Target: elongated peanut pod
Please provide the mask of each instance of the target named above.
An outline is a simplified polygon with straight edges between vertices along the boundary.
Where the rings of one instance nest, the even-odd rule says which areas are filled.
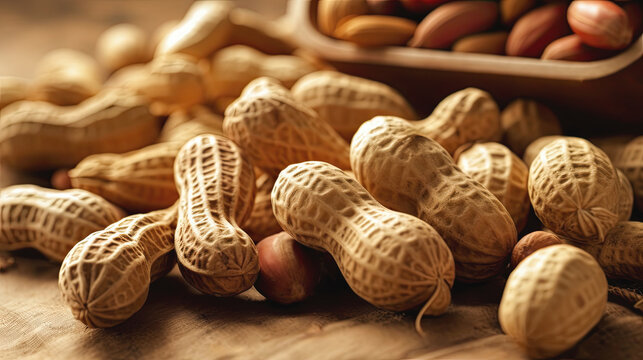
[[[248,84],[239,98],[226,109],[224,124],[224,133],[243,148],[256,166],[273,176],[290,164],[311,160],[325,161],[347,170],[350,166],[348,145],[330,125],[320,120],[313,110],[294,101],[292,95],[275,80],[268,78],[259,78]]]
[[[238,146],[229,139],[213,135],[202,135],[192,139],[182,147],[175,161],[175,181],[180,194],[179,205],[179,216],[176,234],[176,250],[180,270],[187,282],[204,293],[222,296],[231,296],[246,290],[251,287],[256,279],[259,269],[257,251],[253,241],[240,227],[250,215],[255,197],[255,178],[252,165],[242,154]]]
[[[84,158],[92,154],[103,153],[120,153],[133,150],[150,144],[157,138],[160,126],[159,119],[151,114],[145,101],[131,92],[124,90],[108,90],[76,106],[70,107],[61,107],[44,102],[22,101],[14,103],[2,109],[0,113],[0,161],[15,167],[32,170],[72,167]]]
[[[280,173],[272,192],[273,211],[282,228],[298,242],[315,249],[328,251],[334,258],[347,282],[356,294],[377,307],[395,311],[402,311],[420,307],[429,300],[429,304],[420,314],[438,315],[444,313],[450,302],[450,289],[454,280],[454,263],[451,253],[439,234],[428,224],[412,216],[387,209],[380,204],[354,179],[339,169],[327,163],[311,161],[289,166]]]
[[[83,190],[74,189],[62,191],[43,188],[33,185],[16,185],[0,190],[0,250],[15,250],[25,248],[33,248],[39,251],[52,260],[61,262],[73,246],[91,233],[101,230],[126,215],[122,211],[99,196]]]
[[[168,273],[175,264],[173,240],[176,221],[176,205],[167,209],[149,213],[132,215],[121,220],[100,231],[94,232],[74,247],[69,253],[62,264],[59,275],[59,286],[64,300],[70,308],[75,318],[91,327],[111,327],[128,319],[142,307],[147,297],[150,283],[160,277]]]
[[[173,204],[179,198],[174,181],[174,160],[182,144],[178,142],[167,142],[149,146],[123,154],[98,154],[87,157],[68,173],[73,187],[83,189],[102,196],[109,201],[131,212],[146,212],[165,208]]]
[[[459,169],[449,154],[435,141],[426,137],[411,123],[399,118],[381,116],[364,123],[353,138],[351,145],[351,163],[357,179],[384,206],[416,216],[432,225],[449,245],[456,263],[456,276],[463,281],[481,281],[503,272],[517,237],[516,228],[510,215],[502,204],[489,190]]]
[[[621,170],[617,169],[617,172],[619,179],[620,184],[619,189],[619,196],[618,221],[628,221],[632,214],[634,199],[634,195],[632,186],[626,176]]]

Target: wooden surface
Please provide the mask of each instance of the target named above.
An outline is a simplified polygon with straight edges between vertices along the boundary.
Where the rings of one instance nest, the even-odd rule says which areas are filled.
[[[436,318],[426,317],[422,322],[426,337],[416,334],[413,325],[414,313],[394,313],[376,309],[356,296],[343,284],[322,288],[313,299],[298,305],[280,306],[267,301],[253,289],[234,298],[218,298],[199,294],[184,282],[177,270],[153,284],[146,305],[133,318],[111,329],[90,329],[74,319],[63,303],[57,285],[58,266],[29,251],[13,253],[15,265],[0,273],[0,359],[63,358],[67,359],[196,358],[231,359],[386,359],[407,358],[430,359],[526,359],[523,351],[501,331],[497,319],[497,307],[505,280],[501,279],[478,285],[455,284],[452,304],[445,315]],[[165,20],[180,18],[191,1],[183,0],[56,0],[0,0],[0,74],[30,77],[35,64],[44,53],[57,47],[70,47],[92,53],[95,39],[108,26],[121,22],[135,22],[150,32]],[[606,313],[597,327],[562,358],[587,359],[637,359],[643,351],[643,317],[625,307],[610,302]],[[0,187],[12,183],[31,182],[47,185],[48,173],[24,174],[0,168]],[[248,0],[237,2],[276,15],[283,11],[284,0],[266,1]],[[379,76],[403,87],[403,78],[378,72]],[[413,98],[418,104],[431,105],[417,93]],[[368,68],[353,68],[354,72],[368,74]],[[448,75],[440,75],[446,83]],[[415,88],[423,85],[415,81]]]

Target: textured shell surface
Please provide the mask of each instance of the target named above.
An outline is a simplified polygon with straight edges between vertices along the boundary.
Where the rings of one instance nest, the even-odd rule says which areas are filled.
[[[581,248],[594,256],[603,269],[607,277],[624,279],[638,281],[643,281],[643,222],[624,221],[619,223],[608,232],[604,242],[601,244],[588,244],[569,241],[567,242]]]
[[[239,98],[226,109],[224,123],[224,133],[242,147],[254,164],[269,174],[275,176],[288,165],[309,160],[325,161],[344,169],[350,168],[348,143],[337,134],[330,125],[320,120],[314,111],[293,101],[288,90],[280,86],[277,81],[260,78],[250,83]],[[265,84],[258,87],[254,84]]]
[[[201,135],[187,142],[181,149],[175,161],[175,181],[180,194],[179,203],[179,214],[175,240],[177,256],[181,273],[187,282],[202,292],[222,296],[231,296],[246,290],[251,287],[256,279],[259,270],[257,251],[252,239],[240,228],[250,215],[254,203],[255,191],[255,177],[252,165],[242,154],[240,149],[232,140],[214,135]]]
[[[594,327],[600,320],[605,310],[607,301],[607,282],[604,274],[599,265],[589,253],[565,243],[546,247],[538,250],[523,260],[509,276],[499,307],[498,318],[503,331],[525,348],[532,358],[546,358],[555,356],[570,348]]]
[[[628,221],[632,214],[634,199],[634,195],[632,186],[626,176],[621,170],[617,169],[617,173],[619,178],[620,183],[619,192],[619,198],[618,221]]]
[[[10,105],[0,111],[0,159],[13,167],[33,170],[70,167],[89,155],[99,153],[120,153],[133,150],[151,144],[157,137],[160,129],[158,117],[152,115],[143,99],[126,90],[112,90],[101,93],[74,107],[61,107],[43,102],[21,101]]]
[[[500,137],[501,130],[498,105],[488,92],[475,88],[466,88],[448,96],[438,104],[430,116],[424,120],[415,123],[419,133],[436,141],[451,154],[461,145],[478,140],[495,140]]]
[[[271,194],[274,214],[283,229],[297,241],[306,246],[327,251],[333,256],[349,286],[363,299],[380,308],[397,311],[413,309],[434,298],[427,310],[427,314],[438,315],[444,312],[450,303],[450,289],[454,280],[454,265],[451,253],[439,234],[428,224],[412,216],[387,209],[375,200],[357,181],[336,167],[324,162],[310,161],[288,166],[279,176]]]
[[[544,147],[531,164],[528,185],[529,195],[536,214],[545,226],[554,232],[578,241],[602,242],[606,234],[618,221],[620,179],[606,154],[588,141],[580,138],[565,137],[555,140]]]
[[[378,115],[388,115],[401,117],[407,119],[416,119],[417,115],[407,101],[393,88],[385,84],[376,81],[348,75],[333,71],[319,71],[307,75],[298,80],[292,88],[292,93],[296,100],[316,111],[320,119],[330,124],[343,138],[350,140],[353,135],[362,123]]]
[[[554,113],[546,106],[536,101],[527,99],[517,99],[510,103],[500,114],[501,123],[503,130],[503,142],[513,151],[518,155],[522,155],[529,144],[540,137],[550,135],[559,135],[563,133],[558,119]]]
[[[433,226],[444,239],[453,253],[456,265],[456,274],[459,280],[478,281],[497,275],[504,269],[517,237],[516,227],[510,215],[502,204],[488,189],[458,168],[449,154],[435,141],[426,137],[407,121],[394,117],[376,117],[361,126],[351,142],[351,157],[352,169],[360,183],[380,202],[386,207],[416,216]]]
[[[124,212],[100,197],[84,190],[75,189],[62,191],[47,189],[32,185],[15,185],[0,190],[0,250],[15,250],[25,248],[34,248],[53,260],[60,262],[74,245],[93,232],[101,230],[125,216]]]
[[[131,212],[146,212],[166,208],[173,204],[179,198],[174,181],[174,161],[182,144],[178,142],[167,142],[149,146],[123,154],[95,154],[84,159],[73,169],[68,172],[73,187],[83,189],[102,196],[109,201]]]
[[[110,327],[125,321],[142,307],[147,297],[150,283],[169,272],[175,266],[174,243],[173,242],[177,210],[175,205],[170,208],[149,213],[128,216],[100,231],[92,233],[74,247],[65,258],[59,273],[59,286],[64,300],[70,308],[75,318],[91,327]]]
[[[250,216],[243,227],[244,231],[250,235],[255,242],[258,242],[262,239],[268,236],[282,231],[281,227],[274,216],[272,209],[271,192],[275,182],[275,179],[267,174],[262,174],[256,178],[256,192],[253,209]]]
[[[264,76],[271,77],[281,82],[285,87],[290,88],[299,78],[316,70],[313,65],[301,57],[289,55],[267,55],[250,47],[242,45],[233,45],[220,50],[213,56],[208,77],[209,85],[209,96],[216,98],[228,96],[238,97],[246,85],[256,78]]]
[[[530,143],[525,150],[522,158],[526,165],[529,167],[540,151],[547,145],[557,139],[565,138],[564,136],[554,135],[546,136],[540,137]]]
[[[501,201],[511,216],[519,233],[525,225],[529,213],[530,203],[527,189],[528,175],[528,169],[524,162],[505,146],[500,143],[477,143],[459,155],[457,164],[461,170],[483,185],[495,196]]]
[[[616,167],[622,171],[630,182],[632,186],[634,194],[636,205],[639,210],[643,212],[643,136],[638,136],[638,137],[630,141],[625,147],[614,163]]]
[[[197,1],[191,5],[181,22],[172,29],[159,44],[156,51],[156,56],[171,53],[183,53],[197,57],[202,58],[207,56],[216,50],[225,45],[232,27],[229,16],[232,5],[226,1]]]

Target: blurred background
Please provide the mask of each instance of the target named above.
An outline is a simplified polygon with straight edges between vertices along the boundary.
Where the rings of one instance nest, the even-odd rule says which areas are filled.
[[[124,22],[137,24],[151,35],[157,26],[168,20],[180,20],[193,1],[189,0],[0,0],[0,74],[24,77],[31,77],[36,64],[45,53],[56,48],[67,47],[93,54],[96,40],[101,33],[110,26]],[[287,0],[234,0],[236,6],[252,9],[272,18],[276,18],[285,13]]]

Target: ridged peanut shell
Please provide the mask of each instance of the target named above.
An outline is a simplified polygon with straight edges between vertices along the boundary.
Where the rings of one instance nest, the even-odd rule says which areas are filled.
[[[541,150],[547,145],[555,140],[565,137],[558,135],[551,135],[549,136],[543,136],[538,138],[530,143],[525,150],[522,158],[526,165],[530,168],[532,162],[538,155]]]
[[[443,238],[453,253],[456,265],[456,274],[459,279],[467,281],[480,281],[501,273],[504,269],[517,237],[516,227],[510,215],[502,204],[488,189],[458,168],[449,154],[435,141],[424,136],[411,123],[395,117],[376,117],[362,125],[353,138],[351,145],[351,165],[357,179],[380,203],[389,208],[416,216],[433,226]]]
[[[633,188],[636,205],[639,211],[643,211],[643,136],[639,136],[628,143],[625,147],[622,152],[614,162],[615,166],[622,171],[630,182]]]
[[[178,220],[175,239],[175,247],[180,270],[186,281],[201,292],[222,296],[231,296],[244,291],[251,287],[256,279],[259,269],[256,246],[250,237],[240,228],[249,216],[254,202],[255,190],[255,178],[252,165],[242,153],[240,148],[231,140],[214,135],[201,135],[187,142],[180,150],[175,161],[175,182],[180,195]]]
[[[382,115],[398,116],[407,119],[416,119],[417,115],[407,101],[397,91],[386,84],[333,71],[319,71],[307,75],[298,80],[292,88],[292,94],[296,100],[316,111],[320,120],[327,122],[345,139],[350,140],[361,124],[375,116]]]
[[[230,12],[232,8],[232,3],[225,1],[197,1],[192,4],[183,18],[161,41],[156,49],[156,57],[166,54],[177,53],[181,53],[193,56],[197,58],[204,58],[225,45],[229,37],[232,30],[232,25],[229,18]]]
[[[586,251],[596,258],[608,278],[625,279],[635,281],[643,281],[643,222],[624,221],[619,223],[609,231],[602,244],[583,244],[572,241],[568,241],[569,244],[579,247]]]
[[[63,106],[75,105],[97,94],[101,89],[103,78],[99,65],[92,57],[80,51],[69,49],[57,49],[47,53],[37,64],[34,73],[34,77],[28,99],[44,101]]]
[[[498,106],[489,93],[476,88],[466,88],[448,96],[438,104],[430,116],[423,120],[413,123],[420,134],[436,141],[452,155],[458,147],[467,143],[479,140],[493,141],[500,137],[501,130]]]
[[[450,303],[450,290],[454,277],[454,264],[450,251],[438,233],[428,224],[412,216],[387,209],[375,200],[359,183],[339,169],[327,163],[311,161],[289,166],[280,173],[272,192],[273,211],[282,228],[298,242],[315,249],[328,251],[335,260],[348,284],[361,298],[378,307],[389,310],[402,311],[417,308],[427,303],[426,314],[438,315],[444,312]]]
[[[182,144],[177,142],[171,142],[152,145],[123,154],[100,154],[92,155],[84,159],[73,169],[68,172],[73,187],[86,190],[99,195],[132,213],[145,212],[167,208],[176,202],[178,195],[174,181],[174,160]]]
[[[562,244],[545,247],[538,250],[523,260],[509,276],[499,307],[498,316],[502,329],[527,351],[531,358],[549,358],[560,354],[572,347],[599,322],[605,310],[607,301],[607,282],[604,274],[599,265],[590,254],[573,246]]]
[[[69,253],[62,264],[59,275],[59,286],[63,299],[76,319],[91,327],[104,328],[114,326],[128,319],[142,307],[147,297],[150,283],[168,273],[175,266],[174,246],[173,241],[176,222],[176,205],[171,208],[150,213],[132,215],[121,220],[100,231],[94,232],[75,246]]]
[[[554,141],[545,146],[531,164],[528,185],[529,195],[536,214],[543,224],[554,232],[581,242],[602,242],[606,234],[618,222],[619,194],[620,181],[615,169],[606,154],[588,141],[580,138],[566,137]]]
[[[457,165],[464,173],[469,175],[489,190],[495,197],[499,199],[512,217],[518,232],[524,228],[529,213],[530,203],[527,187],[528,177],[528,169],[523,161],[502,144],[489,142],[490,143],[478,143],[461,153],[457,160]]]
[[[56,262],[61,262],[73,246],[91,233],[101,230],[125,216],[124,212],[99,196],[83,190],[74,189],[62,191],[43,188],[33,185],[15,185],[0,190],[0,250],[6,251],[27,248],[34,248]]]
[[[634,200],[634,195],[632,186],[626,176],[621,170],[617,169],[617,171],[620,183],[619,190],[619,198],[618,221],[628,221],[631,217],[633,208]]]
[[[351,42],[360,46],[369,47],[405,45],[413,35],[416,28],[416,23],[410,20],[403,18],[394,16],[374,15],[357,15],[344,20],[340,24],[333,33],[333,37],[343,40]]]
[[[0,76],[0,109],[1,109],[10,104],[17,101],[23,100],[27,97],[28,93],[28,80],[17,77],[9,76]]]
[[[225,48],[217,52],[212,58],[207,73],[208,97],[214,99],[225,97],[238,97],[246,86],[254,79],[265,76],[273,78],[281,82],[283,86],[290,88],[301,77],[317,70],[315,66],[301,57],[290,55],[267,55],[255,49],[242,45],[233,45]]]
[[[507,145],[517,155],[522,156],[528,145],[540,137],[552,135],[558,135],[562,134],[561,124],[555,114],[546,106],[536,101],[528,99],[516,99],[509,104],[503,110],[500,115],[501,124],[503,132],[503,143]]]
[[[160,126],[158,118],[152,114],[143,99],[126,90],[110,90],[102,93],[74,107],[62,107],[44,102],[24,101],[17,102],[1,110],[0,115],[0,158],[2,162],[17,168],[32,170],[72,167],[89,155],[99,153],[120,153],[130,151],[150,144],[157,138]]]
[[[243,148],[253,164],[272,176],[276,176],[282,169],[291,164],[311,160],[325,161],[347,170],[350,166],[348,145],[330,125],[321,120],[313,110],[294,101],[288,90],[284,88],[275,80],[264,78],[259,78],[250,83],[239,98],[225,110],[224,133]]]

